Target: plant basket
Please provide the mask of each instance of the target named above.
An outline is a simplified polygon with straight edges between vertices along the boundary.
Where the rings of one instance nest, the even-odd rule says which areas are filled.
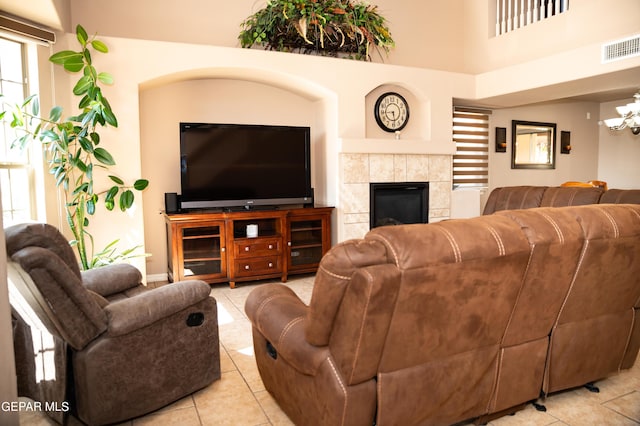
[[[387,53],[394,43],[384,17],[377,12],[377,7],[363,2],[329,0],[325,1],[315,0],[270,0],[265,7],[247,18],[241,25],[242,29],[239,38],[242,47],[247,48],[260,45],[269,50],[352,58],[360,60],[371,60],[371,49],[382,50]]]

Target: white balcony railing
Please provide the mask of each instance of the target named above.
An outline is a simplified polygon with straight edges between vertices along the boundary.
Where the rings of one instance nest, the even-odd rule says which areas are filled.
[[[569,6],[569,0],[496,0],[496,36],[507,33],[526,26],[536,22],[544,20],[568,10]]]

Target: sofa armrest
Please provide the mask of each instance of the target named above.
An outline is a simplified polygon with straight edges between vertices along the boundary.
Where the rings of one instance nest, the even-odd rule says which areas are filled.
[[[245,311],[252,323],[255,331],[260,332],[264,337],[277,351],[277,355],[282,357],[297,370],[303,374],[315,376],[322,363],[330,354],[327,346],[320,347],[309,344],[305,338],[305,324],[308,308],[289,287],[281,284],[268,284],[256,288],[249,295],[245,304]]]
[[[120,263],[122,264],[113,264],[81,272],[82,280],[85,287],[90,290],[104,297],[119,293],[140,285],[142,276],[139,270],[130,264]]]
[[[133,297],[114,302],[105,307],[108,320],[107,334],[112,337],[124,335],[133,331],[144,327],[198,303],[210,297],[210,286],[203,281],[182,281],[147,291]]]

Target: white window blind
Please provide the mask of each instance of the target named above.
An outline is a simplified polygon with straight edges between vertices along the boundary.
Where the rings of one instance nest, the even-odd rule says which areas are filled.
[[[488,186],[489,149],[489,111],[460,107],[454,107],[453,118],[453,139],[456,145],[456,152],[453,159],[453,188],[468,187],[475,187],[480,188]]]

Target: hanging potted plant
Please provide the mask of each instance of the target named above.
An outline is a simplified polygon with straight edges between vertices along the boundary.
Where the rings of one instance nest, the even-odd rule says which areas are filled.
[[[360,1],[328,0],[269,0],[265,8],[248,17],[242,24],[239,39],[242,47],[249,48],[255,45],[262,45],[265,49],[290,52],[313,53],[330,56],[341,56],[363,60],[371,60],[371,52],[373,48],[380,49],[387,53],[395,45],[387,26],[386,19],[377,12],[377,7]]]
[[[73,95],[80,97],[78,114],[67,118],[62,117],[62,107],[54,106],[47,117],[40,116],[38,99],[34,94],[18,105],[7,105],[0,114],[0,120],[10,111],[12,116],[10,124],[19,135],[12,146],[23,149],[35,140],[41,142],[51,174],[64,195],[67,223],[74,237],[70,243],[77,251],[81,269],[86,270],[132,256],[136,247],[117,252],[115,246],[118,240],[113,241],[95,255],[93,249],[93,236],[88,232],[89,217],[94,214],[101,198],[107,210],[112,211],[117,207],[124,212],[132,207],[135,198],[134,191],[143,191],[150,183],[144,179],[139,179],[129,186],[120,177],[108,173],[109,167],[116,164],[114,158],[103,146],[98,131],[100,127],[118,127],[117,119],[101,89],[100,84],[110,85],[114,81],[109,73],[96,71],[91,57],[95,53],[108,53],[108,47],[94,36],[90,38],[82,26],[77,25],[76,35],[80,45],[80,51],[65,50],[54,54],[48,59],[71,73],[79,73],[81,76],[73,88]],[[102,191],[94,187],[94,174],[101,170],[106,173],[112,185]]]

